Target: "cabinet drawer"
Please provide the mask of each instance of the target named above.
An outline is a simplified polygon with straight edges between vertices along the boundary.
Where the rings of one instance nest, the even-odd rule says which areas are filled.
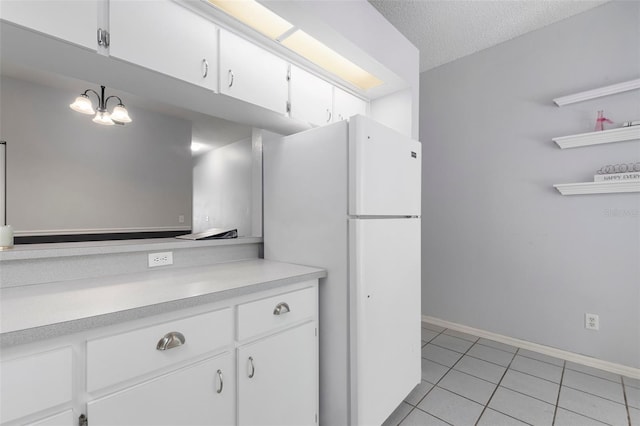
[[[71,346],[64,348],[6,361],[0,362],[0,378],[1,382],[0,393],[0,422],[4,423],[51,407],[70,402],[72,398],[72,370],[73,358]]]
[[[238,340],[243,340],[247,338],[297,322],[306,318],[314,318],[317,312],[318,306],[317,286],[305,289],[283,294],[244,304],[238,306]],[[278,306],[281,306],[279,315],[275,313]],[[285,303],[288,308],[288,313],[286,310]]]
[[[187,360],[206,353],[218,350],[231,344],[233,339],[233,318],[231,309],[226,309],[172,321],[108,337],[87,341],[87,388],[89,392]],[[184,337],[184,344],[158,351],[157,346],[162,338],[174,332],[181,333]]]

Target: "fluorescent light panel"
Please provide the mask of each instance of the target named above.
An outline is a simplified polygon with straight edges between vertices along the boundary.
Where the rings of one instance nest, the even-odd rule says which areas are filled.
[[[352,84],[361,89],[366,90],[382,85],[383,81],[379,79],[305,32],[296,28],[290,23],[259,3],[254,0],[207,0],[212,4],[234,18],[274,40],[329,72]]]
[[[231,16],[275,41],[280,36],[291,29],[293,25],[270,10],[253,0],[209,0],[209,2]]]
[[[334,74],[356,86],[364,90],[370,89],[382,85],[382,81],[308,34],[301,30],[297,30],[287,38],[280,43],[324,69]]]

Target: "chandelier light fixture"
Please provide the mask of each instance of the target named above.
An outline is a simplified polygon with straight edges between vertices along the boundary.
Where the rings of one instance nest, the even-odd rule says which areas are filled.
[[[90,88],[76,98],[74,102],[69,106],[72,110],[89,115],[95,115],[92,121],[99,124],[106,125],[112,125],[116,124],[123,125],[132,121],[121,99],[117,96],[113,95],[105,98],[105,86],[101,86],[101,92],[100,94]],[[107,111],[107,102],[113,98],[117,99],[119,104],[113,108],[112,112]],[[98,98],[98,109],[94,110],[92,102],[87,94],[92,93]]]

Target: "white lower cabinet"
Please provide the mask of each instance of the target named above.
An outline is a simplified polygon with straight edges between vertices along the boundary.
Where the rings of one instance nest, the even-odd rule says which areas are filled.
[[[238,425],[243,426],[274,425],[285,426],[317,425],[318,389],[318,372],[316,323],[310,322],[305,324],[243,346],[238,349],[238,394],[239,398],[238,415]]]
[[[9,348],[0,355],[0,425],[5,426],[70,426],[75,425],[104,426],[279,425],[316,425],[318,409],[318,281],[312,280],[215,302],[210,304],[86,331],[81,333]],[[86,424],[79,420],[80,415],[86,415]]]
[[[65,404],[70,404],[73,397],[73,356],[71,347],[63,347],[57,349],[27,354],[10,359],[3,359],[0,365],[0,421],[4,424],[14,420]]]
[[[88,416],[90,426],[128,426],[132,425],[143,426],[208,425],[234,425],[235,390],[233,360],[231,352],[221,355],[178,370],[154,379],[88,403]]]

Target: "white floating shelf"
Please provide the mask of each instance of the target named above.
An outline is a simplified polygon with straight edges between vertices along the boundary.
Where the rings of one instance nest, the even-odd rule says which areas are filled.
[[[640,192],[640,181],[635,181],[631,182],[588,182],[580,183],[558,184],[553,186],[563,195],[581,195],[588,194],[613,193]]]
[[[557,98],[553,100],[557,106],[561,106],[584,101],[596,98],[615,94],[636,89],[640,89],[640,79],[636,79],[591,90],[578,93]]]
[[[593,145],[634,140],[640,139],[640,125],[632,126],[579,134],[553,138],[552,140],[562,149],[579,147]]]

